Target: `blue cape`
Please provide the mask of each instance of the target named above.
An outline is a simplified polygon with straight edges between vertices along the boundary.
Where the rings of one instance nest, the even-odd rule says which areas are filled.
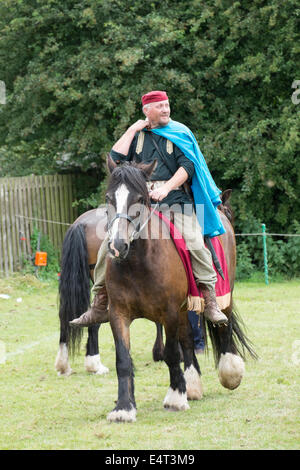
[[[226,233],[218,212],[217,207],[221,202],[220,195],[221,191],[217,187],[211,175],[194,135],[190,129],[184,125],[178,122],[171,120],[166,126],[158,128],[152,129],[153,133],[160,135],[173,142],[185,155],[189,159],[194,163],[195,170],[193,175],[191,188],[192,188],[198,221],[201,225],[203,234],[212,237]]]

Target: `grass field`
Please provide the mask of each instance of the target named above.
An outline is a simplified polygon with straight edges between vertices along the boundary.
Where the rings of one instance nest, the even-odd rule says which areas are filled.
[[[265,286],[262,282],[237,283],[235,293],[236,304],[247,326],[247,334],[253,342],[259,357],[259,361],[247,360],[246,374],[239,388],[233,391],[226,390],[219,383],[211,354],[198,356],[202,373],[204,395],[203,400],[190,402],[190,410],[176,413],[165,411],[162,404],[169,385],[169,376],[166,364],[153,362],[151,352],[155,337],[155,325],[145,320],[137,320],[131,327],[132,356],[135,366],[135,381],[138,412],[137,422],[124,424],[108,423],[105,416],[112,410],[117,394],[114,342],[109,326],[104,324],[100,329],[101,361],[111,371],[105,376],[87,374],[83,366],[86,335],[82,344],[81,353],[71,362],[74,373],[69,377],[58,377],[54,369],[54,362],[58,348],[59,328],[57,309],[57,286],[55,281],[40,281],[31,276],[16,276],[0,280],[0,294],[10,295],[9,299],[0,298],[0,374],[0,449],[114,449],[187,450],[206,449],[299,449],[299,379],[300,357],[300,280],[278,282]]]

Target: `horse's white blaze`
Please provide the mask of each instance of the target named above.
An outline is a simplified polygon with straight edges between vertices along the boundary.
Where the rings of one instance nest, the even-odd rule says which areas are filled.
[[[239,386],[245,371],[245,367],[243,359],[239,356],[231,353],[220,354],[221,356],[219,363],[219,379],[221,384],[225,387],[232,390]]]
[[[101,363],[100,354],[95,355],[91,356],[89,355],[85,356],[84,364],[87,371],[93,373],[100,375],[110,372],[108,371],[110,370]]]
[[[202,384],[201,379],[197,371],[193,365],[192,365],[184,371],[184,377],[186,382],[187,396],[188,400],[198,400],[202,398],[203,394]]]
[[[68,376],[72,374],[72,370],[69,364],[68,355],[68,349],[66,343],[61,343],[59,347],[59,350],[56,359],[55,364],[55,368],[57,371],[59,376],[60,375]]]
[[[107,415],[107,420],[113,422],[135,422],[136,420],[136,408],[132,407],[131,410],[114,410]]]
[[[187,393],[181,393],[177,390],[174,390],[170,387],[168,391],[164,400],[163,404],[165,408],[170,408],[174,410],[182,411],[186,410],[190,408],[187,401]]]
[[[116,213],[126,213],[127,209],[127,200],[129,195],[129,191],[125,184],[121,184],[120,186],[115,193],[116,203]],[[114,239],[118,233],[119,227],[120,218],[117,218],[113,223],[112,227],[111,228],[111,240],[115,240]]]

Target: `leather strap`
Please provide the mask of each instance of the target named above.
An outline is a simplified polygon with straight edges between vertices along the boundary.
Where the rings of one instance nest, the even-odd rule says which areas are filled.
[[[167,167],[173,176],[174,170],[170,167],[169,163],[165,157],[160,150],[156,142],[152,133],[152,132],[150,133],[152,141],[156,149],[162,160]]]
[[[169,163],[165,157],[160,151],[158,146],[154,138],[152,132],[151,135],[152,141],[156,149],[162,160],[165,164],[169,170],[172,174],[173,175],[174,170],[170,167]],[[188,182],[186,181],[187,182],[183,183],[182,188],[185,192],[192,200],[193,205],[194,207],[194,201],[192,191],[190,186]]]

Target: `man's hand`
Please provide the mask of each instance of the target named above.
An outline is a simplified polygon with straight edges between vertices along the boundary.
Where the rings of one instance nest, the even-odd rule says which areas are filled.
[[[115,151],[120,153],[124,155],[128,155],[129,149],[136,132],[140,131],[145,128],[150,124],[147,120],[138,120],[127,129],[127,130],[121,137],[114,145],[112,148]]]
[[[163,186],[159,188],[151,191],[149,193],[150,198],[154,200],[155,201],[161,201],[169,194],[169,190],[166,185]]]
[[[171,191],[181,186],[188,178],[188,174],[184,168],[180,167],[173,176],[172,178],[167,181],[164,185],[159,188],[149,191],[149,194],[150,198],[156,201],[162,201],[169,193]]]
[[[141,131],[142,130],[149,125],[149,124],[148,120],[141,120],[141,119],[135,122],[135,123],[131,125],[129,129],[134,131],[135,132]]]

